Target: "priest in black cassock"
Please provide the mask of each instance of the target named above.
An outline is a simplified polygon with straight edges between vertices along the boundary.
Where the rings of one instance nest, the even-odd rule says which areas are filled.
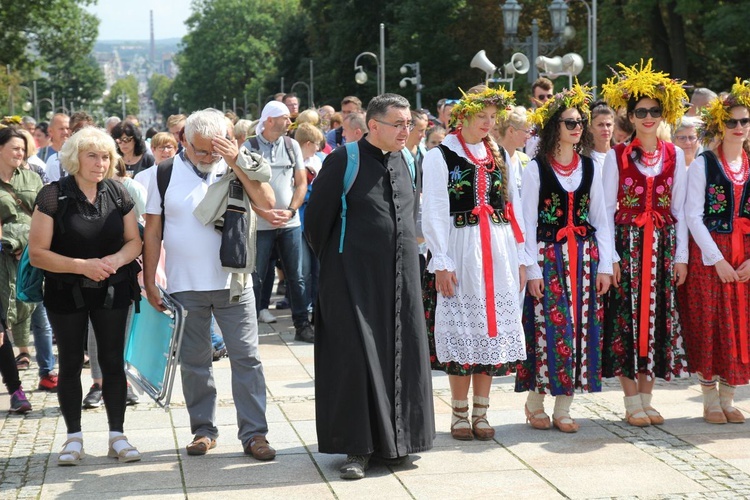
[[[382,94],[369,103],[366,116],[369,133],[358,142],[359,170],[346,198],[348,207],[345,234],[341,251],[343,177],[347,163],[347,149],[341,146],[327,157],[315,181],[305,215],[305,234],[320,262],[319,290],[315,313],[315,374],[316,420],[319,451],[323,453],[346,454],[348,458],[340,470],[343,479],[362,479],[371,458],[390,464],[403,462],[405,455],[431,449],[435,432],[430,365],[422,301],[415,224],[417,185],[411,174],[402,151],[412,126],[408,100],[395,94]]]

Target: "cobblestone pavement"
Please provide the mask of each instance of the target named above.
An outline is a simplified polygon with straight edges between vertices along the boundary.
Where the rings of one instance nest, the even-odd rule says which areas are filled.
[[[437,434],[434,450],[413,457],[402,467],[373,466],[364,481],[348,482],[339,480],[337,470],[343,457],[318,454],[314,420],[313,353],[311,345],[294,342],[290,319],[284,314],[276,325],[261,325],[261,350],[268,386],[269,439],[280,453],[273,463],[261,463],[244,456],[235,438],[236,424],[230,389],[229,360],[223,359],[213,365],[219,393],[217,416],[221,433],[220,446],[205,457],[188,457],[183,448],[190,439],[190,427],[178,382],[169,413],[144,400],[126,411],[126,433],[145,456],[138,464],[118,464],[106,457],[106,416],[104,408],[83,411],[87,457],[80,467],[60,468],[53,463],[66,432],[58,410],[56,395],[34,390],[38,381],[34,365],[21,376],[34,410],[26,416],[7,415],[8,394],[0,394],[0,498],[247,498],[252,495],[262,498],[434,498],[439,496],[501,498],[697,499],[702,498],[750,498],[750,424],[714,426],[703,423],[700,391],[694,378],[656,384],[654,404],[668,420],[662,426],[639,429],[623,423],[622,395],[617,382],[607,381],[603,393],[577,395],[571,411],[582,427],[576,435],[532,430],[523,420],[524,395],[513,393],[512,377],[497,378],[493,386],[489,419],[498,431],[495,441],[459,443],[449,438],[450,398],[446,376],[437,373],[433,376]],[[738,388],[737,406],[750,414],[750,388]],[[84,389],[91,382],[84,371]]]

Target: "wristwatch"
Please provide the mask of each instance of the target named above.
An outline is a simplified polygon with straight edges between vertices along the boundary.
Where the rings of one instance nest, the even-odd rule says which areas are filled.
[[[291,205],[286,209],[288,210],[292,213],[291,218],[294,218],[297,212],[297,209],[292,208]]]

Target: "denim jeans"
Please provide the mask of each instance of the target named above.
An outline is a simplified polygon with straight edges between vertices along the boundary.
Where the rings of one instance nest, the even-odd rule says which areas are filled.
[[[52,335],[52,329],[48,320],[46,310],[43,304],[38,303],[31,316],[31,324],[30,328],[33,336],[36,353],[36,360],[39,367],[39,375],[43,376],[53,371],[55,364],[55,357],[53,352]]]
[[[276,246],[285,276],[286,284],[289,295],[293,322],[296,329],[308,323],[308,313],[305,295],[304,282],[301,275],[301,245],[302,241],[301,228],[297,227],[257,231],[257,240],[256,272],[260,282],[260,287],[254,287],[256,299],[256,303],[260,303],[261,290],[266,277],[272,249]]]

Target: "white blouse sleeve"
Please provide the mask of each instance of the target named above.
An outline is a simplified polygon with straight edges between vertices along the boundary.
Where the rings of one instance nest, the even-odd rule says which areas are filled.
[[[529,257],[527,251],[526,242],[529,236],[529,231],[526,230],[527,225],[525,219],[524,212],[525,208],[518,190],[518,181],[519,173],[514,163],[507,161],[507,154],[506,160],[509,182],[510,182],[508,191],[510,200],[516,220],[524,237],[524,242],[517,244],[518,256],[519,264],[526,266],[534,265],[536,261],[533,257]],[[536,225],[536,221],[534,221],[533,230],[535,231]]]
[[[602,184],[606,216],[610,234],[614,243],[615,230],[614,218],[618,200],[617,199],[618,194],[619,174],[615,150],[610,149],[605,158],[602,169]],[[620,258],[616,251],[614,244],[611,246],[612,263],[620,262]]]
[[[589,221],[596,230],[595,235],[598,247],[599,255],[599,259],[598,272],[602,274],[613,274],[612,257],[614,253],[614,238],[612,234],[606,208],[604,192],[600,170],[594,164],[594,177],[592,181],[590,202]]]
[[[672,191],[671,212],[677,221],[676,224],[676,246],[675,263],[688,263],[688,250],[689,236],[688,227],[685,215],[685,202],[687,194],[687,169],[685,163],[684,152],[679,148],[675,148],[676,154],[676,160],[674,181]]]
[[[455,271],[456,267],[452,258],[448,254],[448,244],[451,227],[451,221],[448,188],[448,169],[442,153],[438,146],[427,152],[423,162],[422,221],[422,230],[426,241],[427,247],[431,253],[431,259],[427,267],[428,271],[433,273],[437,270]]]
[[[722,254],[703,221],[706,190],[705,160],[702,156],[695,158],[688,171],[687,192],[687,197],[684,210],[686,223],[695,242],[701,250],[703,264],[710,267],[725,258]]]
[[[525,250],[527,263],[527,280],[536,279],[543,279],[543,275],[538,263],[538,255],[539,253],[536,233],[538,218],[538,210],[540,183],[539,168],[536,160],[531,160],[524,170],[522,177],[522,211],[524,224],[527,230],[525,237]]]

